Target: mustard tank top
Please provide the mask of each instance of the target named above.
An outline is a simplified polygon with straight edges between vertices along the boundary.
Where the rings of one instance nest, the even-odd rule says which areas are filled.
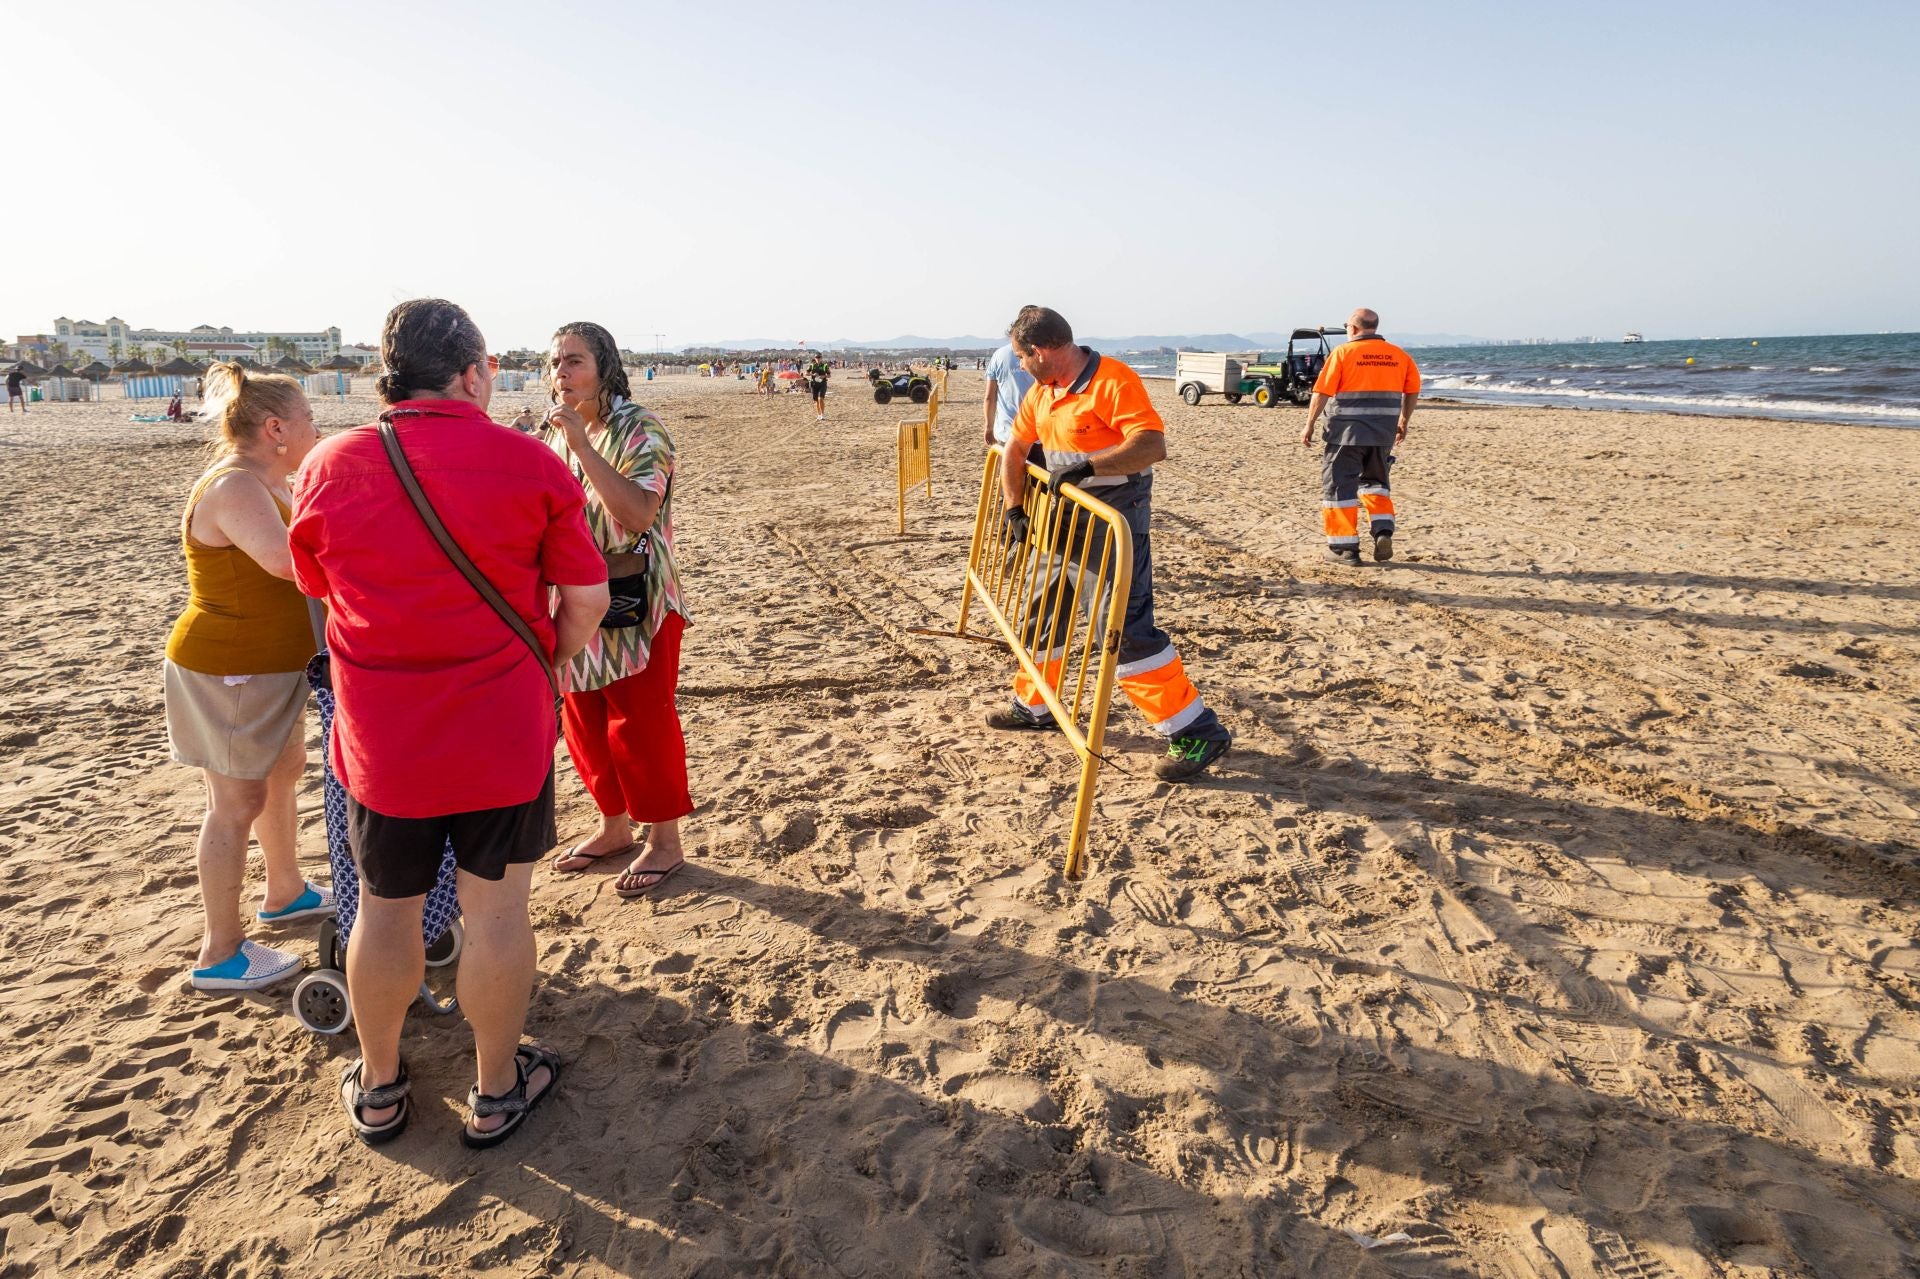
[[[291,582],[271,575],[237,546],[213,547],[197,543],[189,533],[192,514],[207,485],[222,474],[245,471],[237,467],[224,467],[205,474],[191,491],[181,526],[190,599],[173,626],[166,651],[167,658],[184,669],[216,676],[300,672],[316,650],[306,600]],[[291,510],[274,497],[283,523],[290,521]]]

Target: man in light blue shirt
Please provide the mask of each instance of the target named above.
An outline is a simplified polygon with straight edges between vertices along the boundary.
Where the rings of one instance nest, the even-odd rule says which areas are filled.
[[[995,350],[986,366],[985,421],[985,444],[990,447],[1005,444],[1010,438],[1013,424],[1021,402],[1033,384],[1033,378],[1025,371],[1010,342]]]

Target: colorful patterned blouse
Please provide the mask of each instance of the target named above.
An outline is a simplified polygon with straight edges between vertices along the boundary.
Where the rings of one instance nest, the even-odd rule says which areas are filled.
[[[641,627],[599,629],[563,672],[562,689],[582,692],[601,688],[646,669],[652,641],[669,609],[690,622],[683,600],[673,555],[672,495],[670,481],[674,468],[674,445],[655,414],[619,397],[595,446],[597,452],[626,478],[664,497],[648,535],[652,543],[650,615]],[[587,494],[585,513],[593,539],[603,553],[631,553],[638,549],[643,533],[626,528],[606,510],[558,427],[547,426],[541,436],[580,481]]]

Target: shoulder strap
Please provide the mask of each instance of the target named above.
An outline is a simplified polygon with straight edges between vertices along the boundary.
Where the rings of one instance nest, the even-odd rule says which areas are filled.
[[[382,414],[378,428],[385,451],[409,498],[430,532],[448,558],[485,601],[514,632],[535,656],[556,698],[560,695],[550,660],[529,626],[511,607],[456,543],[432,507],[407,460],[391,421],[392,413]]]

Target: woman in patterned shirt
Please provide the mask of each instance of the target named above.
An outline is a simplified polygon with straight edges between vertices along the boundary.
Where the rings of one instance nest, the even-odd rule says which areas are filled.
[[[644,897],[684,863],[678,820],[691,812],[682,729],[675,704],[681,636],[687,620],[673,558],[671,503],[674,447],[657,416],[630,401],[628,380],[612,335],[597,323],[564,324],[554,335],[550,359],[553,399],[542,436],[586,487],[588,525],[614,579],[644,574],[647,587],[637,626],[602,627],[562,672],[565,737],[573,762],[602,816],[600,832],[568,849],[553,865],[562,873],[580,873],[601,859],[633,850],[635,822],[649,826],[644,846],[614,883],[620,897]]]

